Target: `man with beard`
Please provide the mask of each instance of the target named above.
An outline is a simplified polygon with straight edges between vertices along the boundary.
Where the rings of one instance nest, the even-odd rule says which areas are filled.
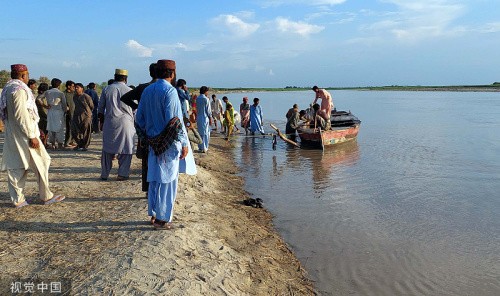
[[[11,80],[7,83],[0,96],[0,117],[5,124],[5,139],[3,147],[3,154],[0,169],[3,171],[7,170],[8,186],[11,199],[16,208],[20,208],[28,205],[24,193],[28,170],[32,170],[35,174],[35,180],[37,180],[40,199],[47,205],[52,203],[59,202],[66,198],[62,195],[55,195],[50,191],[48,176],[50,162],[50,158],[45,148],[41,143],[38,125],[39,117],[35,100],[32,92],[26,84],[29,79],[29,75],[27,67],[21,64],[16,64],[11,66]]]

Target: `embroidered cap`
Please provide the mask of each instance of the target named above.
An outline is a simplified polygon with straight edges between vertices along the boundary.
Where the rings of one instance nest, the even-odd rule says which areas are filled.
[[[128,76],[128,71],[123,69],[115,69],[115,75],[119,75]]]
[[[168,60],[164,59],[166,60],[158,60],[157,63],[157,68],[161,69],[165,69],[174,70],[176,69],[176,64],[174,60]]]
[[[26,65],[22,64],[13,64],[15,65],[11,65],[11,71],[14,72],[21,72],[28,71],[28,69]]]

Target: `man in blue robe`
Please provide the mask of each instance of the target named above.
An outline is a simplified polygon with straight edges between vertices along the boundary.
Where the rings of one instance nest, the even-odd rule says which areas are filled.
[[[259,101],[261,101],[257,98],[254,98],[254,103],[250,108],[250,131],[252,135],[254,135],[256,131],[263,135],[265,134],[263,126],[263,114],[261,106],[259,106]]]
[[[174,203],[176,198],[179,173],[196,174],[196,167],[184,124],[178,124],[175,134],[169,134],[158,144],[166,150],[158,154],[155,149],[159,142],[152,141],[165,134],[173,122],[179,122],[183,116],[177,90],[171,85],[175,83],[175,61],[169,60],[158,60],[157,65],[157,81],[153,83],[143,91],[136,114],[136,122],[139,134],[145,134],[146,141],[150,144],[148,158],[148,175],[147,179],[149,183],[148,196],[148,213],[152,218],[154,229],[169,229],[173,227],[172,223]]]
[[[100,131],[99,127],[98,114],[98,108],[99,98],[98,94],[95,89],[96,89],[96,85],[94,82],[90,82],[87,87],[87,90],[85,90],[85,93],[89,95],[92,99],[94,105],[94,109],[92,111],[92,118],[91,129],[93,133],[99,133]]]
[[[202,86],[200,89],[200,95],[196,98],[197,117],[196,115],[197,123],[197,128],[200,135],[203,141],[199,146],[199,152],[206,153],[208,150],[210,138],[210,132],[211,128],[210,127],[212,123],[211,119],[212,119],[211,107],[210,102],[207,96],[209,88],[206,86]]]
[[[189,120],[189,93],[186,80],[180,78],[177,82],[176,87],[181,104],[181,107],[183,115],[185,119],[185,120]]]

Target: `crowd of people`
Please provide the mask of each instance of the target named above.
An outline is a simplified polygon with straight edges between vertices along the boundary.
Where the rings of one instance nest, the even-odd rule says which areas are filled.
[[[315,86],[311,89],[315,92],[315,99],[311,104],[311,108],[304,110],[299,110],[298,104],[295,104],[289,109],[285,115],[287,121],[285,131],[287,136],[291,141],[295,142],[297,134],[297,130],[301,127],[306,126],[313,129],[329,130],[331,127],[331,121],[330,116],[334,107],[331,94],[326,89],[321,89]],[[321,105],[317,103],[318,99],[321,99]]]
[[[227,95],[222,98],[223,103],[213,94],[209,100],[209,86],[200,87],[198,95],[189,93],[186,80],[177,78],[175,60],[159,60],[149,66],[151,80],[136,87],[127,86],[128,70],[116,69],[113,78],[98,96],[95,83],[89,83],[85,90],[82,83],[76,83],[70,80],[66,81],[64,91],[60,91],[61,79],[53,78],[50,85],[30,79],[27,66],[22,64],[11,65],[11,78],[2,91],[0,98],[0,118],[5,126],[5,138],[0,169],[7,172],[9,193],[15,207],[20,208],[28,205],[24,195],[24,189],[29,169],[35,173],[40,198],[45,205],[63,201],[66,196],[52,193],[49,188],[49,173],[50,157],[46,149],[52,150],[71,149],[78,151],[87,151],[93,133],[102,133],[101,170],[100,179],[107,182],[115,159],[118,163],[117,182],[129,179],[133,153],[142,160],[142,188],[148,199],[148,214],[155,229],[171,229],[179,173],[196,174],[196,167],[190,142],[197,144],[199,153],[208,153],[211,132],[220,130],[228,141],[235,130],[239,131],[235,118],[240,115],[240,124],[245,133],[264,135],[263,113],[259,98],[254,98],[251,106],[245,96],[237,113]],[[326,114],[330,114],[333,107],[330,94],[324,90],[315,87],[316,97],[314,103],[315,117],[327,122]],[[295,105],[287,114],[287,134],[296,132],[304,113]],[[321,106],[315,103],[320,97],[322,101]],[[136,147],[135,135],[138,139]]]
[[[248,98],[244,97],[238,112],[225,95],[222,102],[213,94],[209,100],[210,87],[201,86],[198,94],[190,94],[185,79],[177,79],[175,60],[160,60],[149,66],[151,80],[136,87],[127,86],[128,70],[116,69],[113,78],[98,96],[96,84],[92,82],[85,87],[68,79],[64,85],[64,91],[60,90],[62,81],[56,77],[51,80],[50,85],[30,79],[27,65],[17,64],[11,66],[11,79],[3,89],[0,99],[0,118],[5,125],[5,139],[1,169],[7,171],[10,197],[15,207],[20,208],[28,205],[24,195],[25,182],[29,170],[35,172],[41,200],[46,204],[63,201],[66,196],[50,192],[48,175],[50,160],[47,150],[64,150],[87,151],[93,133],[102,133],[101,170],[100,178],[103,182],[109,179],[114,159],[118,162],[117,182],[129,179],[133,153],[142,160],[142,190],[147,192],[149,214],[153,227],[159,229],[171,229],[174,203],[177,191],[178,173],[197,174],[190,142],[198,145],[197,153],[207,153],[210,143],[210,136],[213,131],[221,131],[227,140],[239,129],[236,119],[240,117],[240,125],[246,134],[265,134],[263,126],[263,114],[258,98],[254,98],[252,106],[248,102]],[[135,135],[138,139],[136,147]]]

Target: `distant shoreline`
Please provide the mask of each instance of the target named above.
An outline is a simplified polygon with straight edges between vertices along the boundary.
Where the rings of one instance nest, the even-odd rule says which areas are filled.
[[[458,86],[392,86],[370,87],[326,87],[327,90],[348,90],[371,91],[436,91],[459,92],[500,92],[500,85],[494,84],[496,85]],[[234,92],[238,93],[266,91],[308,91],[312,89],[308,87],[298,87],[276,88],[214,88],[211,90],[216,93],[221,93]]]
[[[430,91],[439,92],[437,91],[446,92],[500,92],[500,84],[496,83],[492,85],[458,86],[390,86],[368,87],[324,87],[328,90],[347,90],[370,91]],[[276,92],[281,91],[310,91],[311,87],[296,87],[274,88],[225,88],[211,87],[210,91],[215,94],[232,93],[259,92],[265,92],[272,91]],[[190,87],[190,91],[194,91],[195,94],[200,87]],[[0,92],[3,90],[0,87]]]

